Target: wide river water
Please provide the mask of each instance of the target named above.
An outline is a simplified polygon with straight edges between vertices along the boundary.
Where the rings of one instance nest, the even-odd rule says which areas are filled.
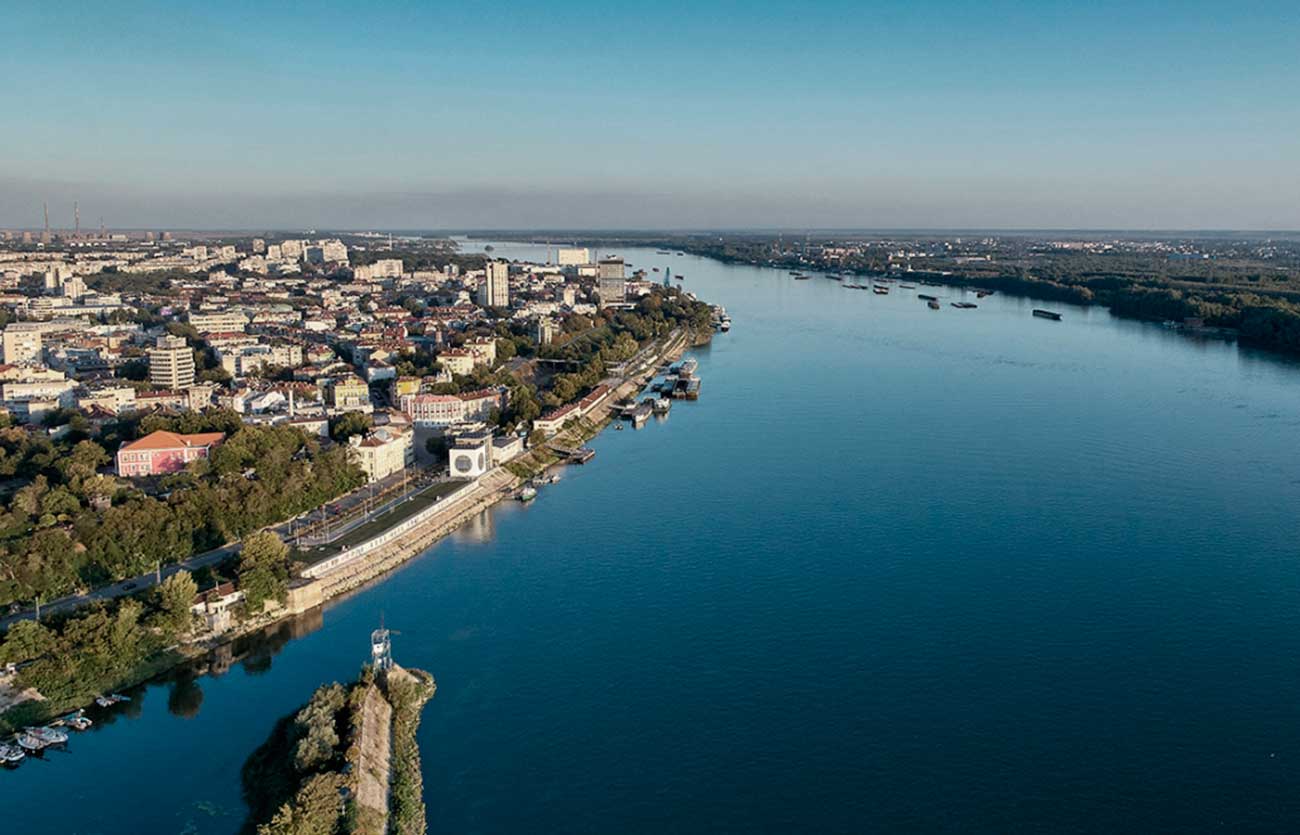
[[[293,626],[294,640],[267,639],[220,672],[143,687],[130,706],[57,752],[0,775],[2,829],[18,833],[234,833],[243,818],[239,767],[275,723],[325,681],[350,679],[367,659],[369,631],[383,621],[393,629],[396,660],[431,671],[440,685],[420,730],[431,833],[823,831],[1297,831],[1300,817],[1300,367],[1220,341],[1204,341],[1088,309],[993,295],[968,312],[949,307],[962,291],[940,288],[944,309],[932,312],[908,290],[877,297],[822,278],[797,282],[784,272],[634,250],[620,251],[638,267],[671,266],[701,298],[726,305],[736,325],[697,353],[704,393],[639,431],[605,432],[591,444],[599,454],[526,507],[503,503],[385,579]],[[543,258],[544,248],[497,244],[498,256]],[[1030,317],[1035,305],[1061,310],[1061,323]]]

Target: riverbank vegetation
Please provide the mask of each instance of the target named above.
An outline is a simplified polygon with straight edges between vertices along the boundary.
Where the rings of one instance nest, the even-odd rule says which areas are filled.
[[[394,668],[380,675],[365,667],[357,681],[347,685],[335,683],[319,687],[303,707],[278,721],[267,740],[246,760],[240,776],[249,813],[241,829],[241,835],[330,835],[334,833],[393,833],[397,835],[423,835],[427,828],[416,736],[421,710],[436,689],[432,676],[423,671]],[[371,807],[357,795],[363,768],[378,767],[379,786],[388,788],[388,809]],[[363,763],[362,747],[370,751],[387,750],[388,762]],[[381,740],[363,740],[367,727],[386,736]],[[377,715],[389,716],[391,707],[391,724],[374,725]]]
[[[347,797],[352,783],[348,771],[347,751],[354,732],[353,716],[358,710],[361,696],[370,682],[367,672],[358,683],[346,687],[337,683],[321,686],[301,709],[277,722],[267,740],[249,756],[241,772],[244,799],[249,809],[249,814],[240,831],[244,835],[296,835],[300,833],[331,833],[352,831],[344,826],[351,809]]]
[[[1116,316],[1155,321],[1197,319],[1209,326],[1236,330],[1242,343],[1286,353],[1300,353],[1300,239],[1293,235],[1134,235],[1129,240],[1061,235],[942,236],[928,235],[784,236],[765,233],[674,235],[649,233],[582,237],[582,244],[600,246],[645,246],[685,252],[725,262],[768,266],[784,270],[823,270],[875,275],[901,275],[953,285],[979,287],[1043,300],[1107,306]]]
[[[34,688],[43,698],[24,702],[0,714],[0,733],[42,722],[67,710],[87,704],[99,694],[140,683],[180,662],[184,657],[174,646],[190,633],[194,625],[191,608],[197,586],[187,572],[178,572],[141,599],[127,598],[110,603],[97,603],[73,616],[54,616],[43,622],[23,620],[11,625],[0,648],[0,665],[11,663],[17,665],[16,683],[20,689]]]

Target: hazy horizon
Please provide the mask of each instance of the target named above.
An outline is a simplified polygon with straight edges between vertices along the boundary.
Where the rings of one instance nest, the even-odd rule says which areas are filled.
[[[0,156],[0,228],[40,228],[46,201],[52,227],[70,228],[78,200],[83,228],[120,228],[736,229],[900,229],[1291,230],[1300,228],[1300,63],[1293,52],[1300,7],[1278,2],[1249,3],[1231,16],[1209,2],[986,3],[820,2],[805,3],[470,4],[434,9],[398,2],[364,10],[331,1],[290,9],[256,4],[128,3],[82,8],[30,5],[9,10],[10,31],[26,46],[0,57],[18,118]]]

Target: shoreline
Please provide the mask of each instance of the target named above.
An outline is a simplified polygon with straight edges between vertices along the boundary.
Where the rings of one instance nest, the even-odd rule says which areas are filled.
[[[612,238],[606,239],[574,238],[585,245],[599,247],[615,245],[649,249],[666,249],[730,265],[741,265],[782,271],[839,272],[870,279],[914,280],[962,290],[986,289],[1011,297],[1100,308],[1118,319],[1154,324],[1191,318],[1204,318],[1206,327],[1184,329],[1191,335],[1233,341],[1247,349],[1290,360],[1300,359],[1300,340],[1283,338],[1273,332],[1281,327],[1300,324],[1300,314],[1292,309],[1300,305],[1300,291],[1230,284],[1201,284],[1185,281],[1146,283],[1135,280],[1121,288],[1062,283],[1055,280],[1008,274],[980,276],[948,271],[924,270],[896,272],[817,265],[791,260],[767,262],[703,251],[690,241],[648,238],[643,240]],[[1224,299],[1249,295],[1284,303],[1287,307],[1269,306],[1259,309],[1249,304],[1209,314],[1188,306],[1202,300],[1211,306],[1230,307]],[[539,244],[525,234],[517,237],[497,235],[492,240],[523,244]],[[1227,321],[1232,315],[1244,321]]]
[[[103,691],[133,689],[161,678],[184,665],[198,662],[224,647],[295,618],[322,609],[327,604],[378,582],[408,561],[420,555],[474,517],[511,496],[519,484],[561,463],[553,461],[541,465],[534,476],[522,477],[511,472],[505,465],[495,467],[475,481],[471,489],[483,491],[471,497],[463,496],[450,502],[454,507],[440,507],[428,520],[403,536],[328,573],[291,587],[289,602],[242,622],[220,634],[169,647],[142,665],[137,672]],[[592,411],[600,417],[585,416],[576,429],[580,444],[596,436],[612,422],[612,402],[644,388],[661,364],[678,360],[687,350],[710,343],[712,334],[701,337],[688,330],[676,330],[667,336],[645,371],[621,381],[606,401]],[[94,701],[77,701],[45,710],[45,719],[19,717],[12,730],[33,724],[43,724],[60,715],[90,706]],[[16,702],[6,710],[38,710],[49,703],[42,698]],[[0,712],[0,732],[10,725]],[[507,464],[520,462],[534,451],[528,451]],[[563,437],[571,431],[566,429],[554,437]],[[383,537],[388,531],[381,531],[374,538]]]

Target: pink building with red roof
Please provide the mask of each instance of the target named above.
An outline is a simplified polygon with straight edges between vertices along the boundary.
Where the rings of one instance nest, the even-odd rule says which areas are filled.
[[[159,430],[121,447],[116,455],[116,471],[119,476],[127,477],[150,476],[183,470],[190,462],[208,457],[212,449],[224,440],[224,433],[215,432],[210,433],[182,434]]]

